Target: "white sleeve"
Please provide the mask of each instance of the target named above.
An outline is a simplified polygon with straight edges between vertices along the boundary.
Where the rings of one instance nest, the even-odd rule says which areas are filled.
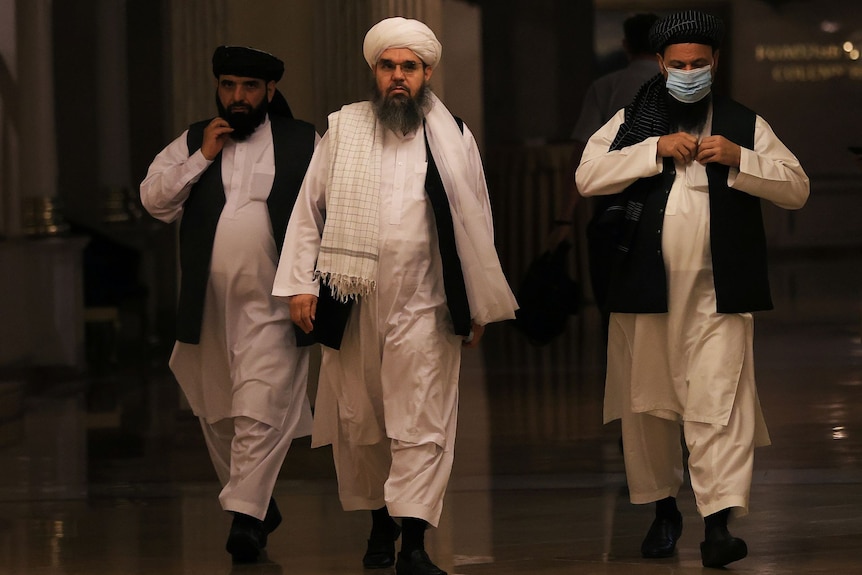
[[[141,200],[144,208],[154,217],[165,222],[171,222],[177,219],[182,212],[183,204],[188,197],[192,185],[197,182],[201,175],[212,163],[204,157],[200,149],[190,156],[187,144],[187,130],[158,154],[150,165],[146,176],[140,185]]]
[[[657,154],[658,137],[650,137],[639,143],[618,150],[608,151],[625,117],[625,110],[621,109],[588,140],[575,175],[576,185],[581,195],[588,196],[609,195],[619,193],[639,179],[654,176],[662,172],[663,165]]]
[[[284,243],[275,277],[272,294],[278,297],[287,297],[299,294],[307,294],[318,295],[319,285],[315,275],[315,270],[320,247],[326,211],[326,189],[330,157],[327,134],[325,134],[316,147],[308,167],[287,227]]]
[[[733,188],[767,200],[785,209],[799,209],[806,203],[810,189],[809,180],[796,157],[778,138],[765,120],[756,116],[754,150],[742,147],[739,168],[731,168],[728,177],[728,185]]]

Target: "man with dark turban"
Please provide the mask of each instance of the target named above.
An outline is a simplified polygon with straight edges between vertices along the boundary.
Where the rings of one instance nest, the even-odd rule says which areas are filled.
[[[631,501],[637,504],[656,502],[655,518],[641,546],[643,557],[670,557],[682,532],[682,518],[675,501],[684,473],[680,426],[689,452],[688,467],[697,507],[705,522],[705,537],[700,546],[703,566],[720,567],[747,555],[746,542],[731,536],[726,525],[731,512],[740,517],[748,511],[754,447],[770,443],[754,382],[752,312],[771,309],[761,204],[762,199],[786,209],[801,209],[809,194],[809,180],[795,157],[781,142],[763,118],[729,98],[713,97],[711,87],[717,66],[724,25],[718,18],[696,11],[684,11],[654,23],[650,36],[662,73],[643,86],[631,104],[619,112],[590,138],[575,176],[578,188],[584,196],[607,196],[610,204],[595,220],[593,241],[608,241],[609,280],[605,296],[610,317],[604,421],[621,419],[625,462]]]
[[[387,18],[370,29],[364,40],[364,56],[373,73],[373,100],[350,104],[329,116],[329,127],[310,164],[284,241],[294,249],[282,251],[273,293],[289,298],[292,320],[324,344],[315,413],[312,446],[332,444],[342,506],[346,510],[371,510],[372,528],[363,564],[367,569],[395,566],[397,575],[446,575],[431,560],[423,547],[426,527],[437,526],[453,462],[461,348],[477,346],[486,323],[514,318],[515,302],[495,253],[489,200],[479,151],[470,130],[451,114],[428,86],[442,47],[426,24],[402,18]],[[333,308],[345,313],[342,324],[333,321]],[[396,562],[395,541],[403,533]]]
[[[234,514],[226,548],[236,562],[255,561],[282,518],[271,493],[292,439],[311,433],[311,414],[306,392],[308,349],[296,346],[305,335],[294,330],[287,305],[270,294],[287,222],[318,138],[312,125],[292,118],[285,99],[275,88],[284,71],[283,62],[269,53],[241,46],[219,46],[212,57],[218,117],[193,124],[155,157],[141,186],[142,203],[152,216],[169,223],[180,218],[180,292],[177,317],[177,340],[169,364],[202,427],[209,453],[223,488],[219,497],[222,508]]]

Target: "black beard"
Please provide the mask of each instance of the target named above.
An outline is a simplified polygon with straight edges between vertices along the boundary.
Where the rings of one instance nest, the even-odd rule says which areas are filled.
[[[708,94],[703,98],[697,102],[691,103],[684,103],[679,101],[668,93],[666,97],[668,103],[668,107],[670,120],[670,133],[674,133],[680,131],[695,135],[701,134],[705,126],[707,120],[712,99],[712,93]]]
[[[372,103],[378,119],[384,127],[397,133],[406,134],[416,131],[423,123],[430,100],[430,93],[429,86],[423,83],[415,96],[408,96],[400,94],[390,97],[385,96],[379,89],[375,81],[373,86]]]
[[[245,141],[265,119],[268,111],[268,101],[265,97],[257,107],[248,107],[240,105],[225,109],[216,93],[216,100],[219,116],[226,120],[233,130],[229,135],[232,140],[239,141]],[[234,108],[243,111],[233,111]]]

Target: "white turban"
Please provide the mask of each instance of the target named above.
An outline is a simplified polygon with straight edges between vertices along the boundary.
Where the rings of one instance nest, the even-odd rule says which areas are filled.
[[[382,53],[386,50],[392,48],[406,48],[411,50],[428,66],[436,66],[442,55],[442,46],[431,29],[421,21],[399,17],[392,17],[381,21],[372,27],[365,36],[363,47],[363,55],[372,69]]]

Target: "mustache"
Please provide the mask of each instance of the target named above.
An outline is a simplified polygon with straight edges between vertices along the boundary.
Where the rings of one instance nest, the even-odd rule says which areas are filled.
[[[403,82],[395,82],[387,88],[387,95],[393,92],[396,90],[401,89],[409,93],[410,93],[409,87]]]

